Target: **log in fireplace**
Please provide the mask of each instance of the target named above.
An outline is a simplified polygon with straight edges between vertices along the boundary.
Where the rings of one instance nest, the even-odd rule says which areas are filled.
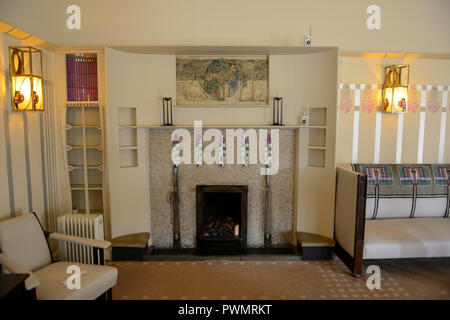
[[[247,210],[248,186],[234,185],[198,185],[196,188],[196,248],[203,253],[214,253],[227,252],[244,253],[247,245]]]

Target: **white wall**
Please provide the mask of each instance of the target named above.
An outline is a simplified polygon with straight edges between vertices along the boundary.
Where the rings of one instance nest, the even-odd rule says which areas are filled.
[[[312,26],[313,44],[317,46],[339,46],[342,51],[376,51],[446,53],[450,53],[450,40],[447,33],[450,28],[450,2],[446,0],[347,0],[343,1],[329,0],[230,0],[226,1],[210,0],[94,0],[66,0],[62,1],[46,0],[2,0],[0,4],[0,19],[57,45],[144,45],[160,43],[180,44],[184,43],[207,44],[228,44],[303,45],[304,37]],[[75,3],[81,7],[82,24],[80,30],[68,30],[65,25],[65,21],[68,16],[65,12],[66,7]],[[366,28],[367,7],[374,4],[381,7],[381,30],[371,31]]]

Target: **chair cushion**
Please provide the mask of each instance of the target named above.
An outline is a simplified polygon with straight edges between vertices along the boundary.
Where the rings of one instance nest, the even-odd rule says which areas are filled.
[[[35,272],[40,281],[40,286],[37,287],[37,299],[42,300],[92,300],[97,298],[102,294],[115,285],[117,281],[118,272],[116,267],[92,265],[69,262],[56,262],[40,269]],[[76,265],[80,267],[81,271],[81,289],[68,289],[65,282],[71,274],[66,273],[67,268],[71,265]]]
[[[375,217],[378,219],[389,218],[409,218],[412,212],[415,218],[422,218],[435,217],[440,218],[445,217],[448,198],[448,176],[447,171],[450,170],[450,164],[352,164],[353,170],[367,176],[366,215],[366,219],[371,219]],[[378,206],[376,212],[374,211],[376,200],[374,199],[378,199]],[[415,207],[412,205],[416,199]]]
[[[0,248],[3,253],[15,262],[25,268],[34,271],[42,267],[51,263],[51,258],[49,248],[44,234],[37,218],[32,214],[27,213],[17,217],[0,222]]]
[[[450,218],[417,218],[411,219],[408,218],[404,219],[388,219],[366,220],[365,225],[364,254],[364,259],[404,258],[435,257],[450,257]]]

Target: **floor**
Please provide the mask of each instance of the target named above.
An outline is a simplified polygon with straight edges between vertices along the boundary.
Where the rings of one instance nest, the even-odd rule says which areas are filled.
[[[156,299],[185,300],[283,299],[297,300],[322,299],[344,300],[353,299],[441,299],[450,300],[450,258],[368,261],[365,265],[365,269],[370,265],[378,265],[381,270],[381,288],[369,290],[366,285],[369,274],[364,274],[359,278],[354,278],[338,258],[334,256],[333,260],[321,261],[281,260],[226,260],[222,258],[217,260],[201,259],[197,261],[149,261],[139,262],[133,261],[109,262],[108,264],[117,267],[119,271],[118,283],[113,290],[113,299],[130,300]]]

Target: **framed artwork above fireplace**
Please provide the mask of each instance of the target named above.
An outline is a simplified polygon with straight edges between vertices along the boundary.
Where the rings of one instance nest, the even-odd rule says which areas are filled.
[[[176,56],[176,65],[177,105],[182,106],[266,106],[269,102],[269,61],[268,56]]]

